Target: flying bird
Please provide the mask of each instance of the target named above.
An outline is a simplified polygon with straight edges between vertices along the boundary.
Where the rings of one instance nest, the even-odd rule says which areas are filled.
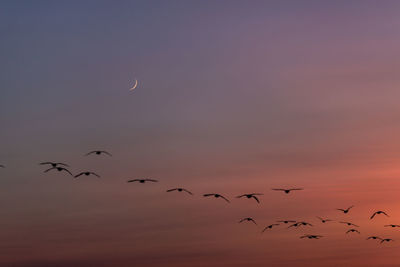
[[[135,78],[135,83],[134,84],[130,89],[130,91],[132,91],[136,88],[138,84],[138,80],[136,79]]]
[[[67,167],[71,167],[70,166],[64,163],[58,162],[41,162],[43,163],[39,163],[39,165],[51,165],[53,167],[58,167],[56,166],[60,165]]]
[[[339,223],[347,224],[348,226],[352,226],[359,227],[359,226],[354,224],[350,222],[342,222],[342,221]]]
[[[235,198],[238,198],[247,197],[248,199],[253,198],[259,203],[260,203],[259,199],[255,196],[258,195],[264,195],[261,193],[252,193],[250,194],[246,194],[240,195]]]
[[[184,191],[190,194],[191,195],[193,195],[193,193],[183,188],[172,188],[174,189],[170,189],[165,192],[169,192],[176,191],[180,192]]]
[[[203,194],[204,197],[214,196],[216,198],[221,198],[223,199],[229,203],[231,202],[228,200],[228,199],[221,195],[219,194],[211,193],[209,194]]]
[[[140,183],[151,182],[158,182],[158,180],[150,179],[132,179],[134,180],[130,180],[126,181],[129,183],[133,182],[137,182],[136,181]]]
[[[286,193],[287,194],[288,194],[292,191],[299,190],[305,190],[302,188],[297,188],[285,189],[273,188],[272,190],[278,191],[282,191]]]
[[[268,229],[272,229],[272,227],[277,226],[280,224],[272,224],[267,226],[263,229],[262,233]]]
[[[0,168],[5,168],[5,166],[0,164]]]
[[[384,227],[390,227],[395,228],[396,227],[400,227],[400,225],[388,224],[390,225],[384,225]]]
[[[296,223],[296,221],[292,220],[279,220],[281,221],[276,221],[279,222],[286,224],[291,223]]]
[[[239,223],[241,223],[245,221],[252,221],[256,226],[257,224],[253,218],[249,217],[245,218],[244,218],[239,221]]]
[[[387,216],[388,217],[390,216],[383,211],[377,211],[375,212],[374,212],[372,216],[369,218],[372,219],[376,216],[375,215],[383,214]]]
[[[44,171],[45,173],[52,170],[56,170],[60,172],[62,171],[66,171],[67,172],[72,176],[74,175],[67,169],[62,167],[52,167]]]
[[[320,217],[316,216],[317,218],[321,220],[322,223],[326,223],[327,222],[332,221],[334,220],[328,219],[324,219]]]
[[[84,155],[87,156],[93,154],[99,155],[104,154],[109,155],[107,156],[112,156],[109,152],[102,150],[96,150],[92,151]]]
[[[347,234],[350,232],[355,232],[359,234],[361,233],[357,230],[352,228],[353,229],[349,229],[346,233]]]
[[[388,238],[384,238],[386,239],[382,239],[380,243],[388,242],[393,241],[395,240]]]
[[[318,239],[324,236],[318,235],[304,235],[299,238],[302,238],[314,239]]]
[[[369,236],[366,240],[372,239],[376,240],[377,239],[382,240],[382,238],[375,236]]]
[[[350,209],[354,207],[354,205],[351,206],[346,209],[336,209],[341,211],[345,214],[347,214],[348,213]]]
[[[101,177],[97,174],[93,172],[87,171],[83,172],[82,172],[74,176],[76,178],[82,175],[87,175],[85,176],[93,175],[99,178]]]

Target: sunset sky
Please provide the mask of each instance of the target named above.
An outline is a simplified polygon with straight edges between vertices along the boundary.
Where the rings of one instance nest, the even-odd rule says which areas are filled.
[[[383,227],[400,221],[400,1],[232,1],[165,1],[9,1],[0,2],[0,163],[6,167],[0,169],[0,266],[25,267],[113,267],[146,266],[150,267],[329,266],[400,266],[400,228]],[[44,161],[61,161],[69,164],[71,172],[93,171],[101,175],[100,179],[91,176],[75,179],[64,172],[42,172],[47,168],[37,164]],[[295,229],[280,225],[261,234],[265,226],[286,219],[307,221],[315,226]],[[238,199],[234,196],[252,192],[263,193],[258,204],[252,199]],[[337,221],[349,221],[358,225],[360,233],[344,234],[350,228]],[[285,195],[270,188],[300,187],[305,189]],[[143,177],[157,179],[158,183],[125,183],[130,179]],[[108,150],[113,156],[84,156],[88,151]],[[365,240],[370,234],[396,240],[382,244],[375,240]],[[232,201],[202,197],[206,193],[220,193]],[[183,187],[193,192],[193,196],[184,193],[164,191],[174,187]],[[299,239],[304,234],[324,235],[320,240]],[[372,220],[368,219],[375,210],[385,210],[390,216],[379,215]],[[243,217],[253,217],[259,225],[238,222]],[[323,225],[315,216],[336,220]],[[347,215],[335,209],[353,207]],[[136,78],[139,82],[136,90],[129,91]]]

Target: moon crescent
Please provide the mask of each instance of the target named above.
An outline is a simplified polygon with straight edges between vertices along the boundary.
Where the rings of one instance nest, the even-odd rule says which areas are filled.
[[[135,78],[135,83],[131,89],[130,87],[130,91],[134,90],[137,86],[138,84],[137,78],[136,80]]]

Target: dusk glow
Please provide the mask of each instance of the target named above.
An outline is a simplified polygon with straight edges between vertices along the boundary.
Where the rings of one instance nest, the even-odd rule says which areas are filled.
[[[150,267],[329,266],[400,266],[400,227],[384,226],[400,224],[400,1],[148,1],[2,1],[0,11],[0,166],[1,239],[0,266],[27,267],[111,267],[145,266]],[[292,223],[276,222],[288,220],[313,224],[289,227]],[[39,164],[48,160],[67,165]],[[382,242],[369,236],[392,239]],[[285,192],[271,189],[303,189]],[[258,193],[255,198],[240,195]],[[318,217],[333,221],[322,222]]]

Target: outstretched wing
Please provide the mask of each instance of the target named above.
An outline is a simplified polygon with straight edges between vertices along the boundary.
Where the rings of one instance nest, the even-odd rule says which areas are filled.
[[[373,219],[377,213],[375,211],[372,216],[371,215],[370,219]]]
[[[227,201],[229,203],[231,202],[226,198],[224,196],[220,195],[220,197]]]
[[[141,180],[139,179],[131,179],[133,180],[128,180],[127,182],[129,183]]]
[[[293,188],[289,189],[290,191],[299,190],[305,190],[302,188]]]
[[[260,203],[259,199],[255,196],[253,195],[252,197],[259,203]]]
[[[235,197],[237,198],[240,198],[246,196],[246,194],[241,195]]]
[[[158,182],[158,180],[150,179],[145,179],[146,181],[153,182]]]
[[[190,194],[191,195],[193,195],[193,193],[185,189],[181,189],[184,191]]]
[[[100,175],[97,174],[93,172],[90,172],[90,174],[92,174],[99,178],[100,178]]]
[[[285,189],[280,189],[274,188],[271,190],[280,191],[285,191]]]
[[[111,153],[110,153],[106,151],[99,151],[102,153],[106,154],[110,156],[112,156]]]
[[[53,168],[50,168],[44,171],[45,173],[53,169],[57,169],[55,167],[51,167]]]
[[[84,172],[80,173],[74,176],[76,178],[84,174]]]
[[[388,217],[391,217],[389,215],[382,211],[382,213]]]
[[[61,169],[67,172],[72,176],[74,175],[68,170],[69,169],[63,168]]]
[[[177,188],[172,188],[174,189],[170,189],[165,192],[171,192],[177,190]]]
[[[208,194],[203,194],[204,197],[213,196],[216,194],[210,194],[212,193]]]
[[[250,221],[252,221],[256,226],[257,224],[254,219],[251,218]]]
[[[96,151],[92,151],[84,155],[87,156],[91,154],[98,152]]]

